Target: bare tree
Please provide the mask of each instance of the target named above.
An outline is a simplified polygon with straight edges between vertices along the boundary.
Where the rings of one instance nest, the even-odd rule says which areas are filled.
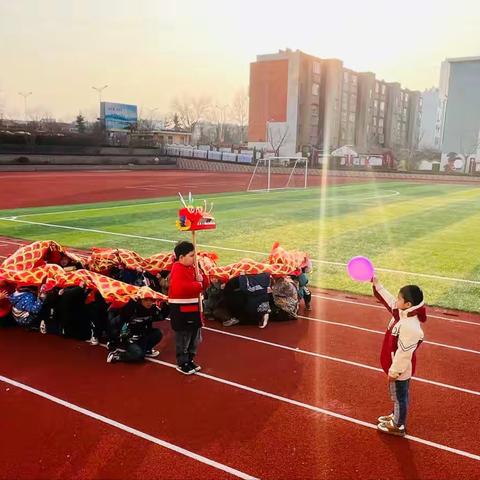
[[[176,131],[180,130],[182,128],[180,122],[179,115],[175,112],[171,114],[166,116],[164,122],[165,128],[170,129],[172,129]]]
[[[248,92],[246,88],[240,88],[235,95],[233,100],[232,109],[233,120],[240,125],[240,143],[243,143],[245,136],[245,132],[248,121],[249,99]]]
[[[478,136],[472,135],[474,134],[468,136],[464,135],[460,138],[459,147],[459,151],[458,153],[462,155],[464,159],[463,172],[467,174],[467,167],[468,159],[472,156],[476,154],[480,146],[480,131]]]
[[[289,130],[288,125],[282,124],[284,125],[273,125],[269,121],[267,131],[267,138],[270,145],[276,156],[280,156],[279,154],[281,146],[285,143]]]
[[[178,116],[179,125],[184,129],[190,132],[192,132],[199,121],[203,119],[207,113],[211,104],[211,101],[209,97],[197,97],[197,98],[185,96],[181,98],[175,98],[171,106]]]
[[[231,108],[228,104],[223,105],[218,103],[214,103],[216,104],[210,106],[206,115],[208,121],[212,123],[217,125],[216,143],[220,144],[223,143],[225,138],[225,133],[227,122]]]

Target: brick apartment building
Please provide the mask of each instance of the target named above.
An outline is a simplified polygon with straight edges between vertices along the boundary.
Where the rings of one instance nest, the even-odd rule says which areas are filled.
[[[257,55],[257,61],[250,64],[250,101],[248,138],[250,146],[270,149],[283,138],[283,142],[280,151],[283,156],[314,148],[327,152],[344,145],[351,145],[358,153],[379,153],[389,150],[411,149],[417,147],[421,116],[421,92],[402,89],[399,83],[390,83],[376,79],[374,73],[353,71],[344,67],[343,62],[336,59],[321,59],[301,52],[288,49],[275,54]]]

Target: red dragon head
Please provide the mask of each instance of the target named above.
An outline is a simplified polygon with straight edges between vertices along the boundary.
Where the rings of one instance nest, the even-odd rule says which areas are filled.
[[[213,207],[213,203],[210,204],[210,209],[207,208],[206,199],[203,206],[195,207],[192,200],[191,196],[190,196],[188,205],[184,200],[180,193],[179,195],[184,207],[179,210],[179,217],[176,223],[177,228],[182,231],[193,231],[215,229],[216,225],[215,220],[212,214]]]

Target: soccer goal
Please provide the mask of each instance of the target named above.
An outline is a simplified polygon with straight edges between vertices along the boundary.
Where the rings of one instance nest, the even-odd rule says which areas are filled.
[[[257,162],[247,187],[247,191],[253,191],[258,192],[285,189],[307,188],[308,184],[308,158],[304,157],[271,157],[260,158]]]

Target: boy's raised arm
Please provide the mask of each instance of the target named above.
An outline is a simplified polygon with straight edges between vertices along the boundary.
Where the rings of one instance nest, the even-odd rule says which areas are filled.
[[[377,277],[372,277],[372,283],[373,293],[376,298],[391,312],[392,312],[396,305],[396,300],[394,296],[378,281]]]

